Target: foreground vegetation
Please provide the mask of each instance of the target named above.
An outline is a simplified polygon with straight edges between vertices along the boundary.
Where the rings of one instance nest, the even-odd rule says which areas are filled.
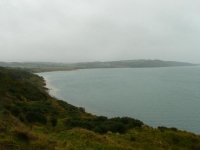
[[[79,108],[71,105],[64,101],[55,99],[48,94],[43,78],[20,69],[9,69],[1,67],[0,70],[0,150],[7,150],[69,150],[121,150],[150,149],[148,150],[157,149],[183,149],[200,150],[200,136],[195,134],[173,128],[159,127],[156,129],[149,127],[142,122],[136,119],[126,117],[120,118],[113,118],[109,119],[103,116],[97,116],[87,113],[84,108]]]

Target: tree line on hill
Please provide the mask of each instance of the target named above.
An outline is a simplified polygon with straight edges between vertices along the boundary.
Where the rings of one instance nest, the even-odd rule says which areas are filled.
[[[198,64],[187,63],[185,62],[168,61],[156,60],[146,60],[140,59],[142,60],[132,60],[114,61],[110,61],[102,62],[98,61],[94,62],[90,62],[72,63],[62,63],[42,62],[14,62],[8,63],[4,62],[0,62],[0,66],[6,67],[21,68],[34,72],[51,71],[61,71],[79,69],[85,69],[104,68],[144,68],[161,67],[165,67],[190,66],[194,66]]]

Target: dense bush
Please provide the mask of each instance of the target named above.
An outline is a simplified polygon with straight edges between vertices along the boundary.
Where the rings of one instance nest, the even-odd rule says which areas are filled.
[[[19,70],[15,69],[9,69],[1,67],[0,68],[0,83],[1,81],[0,88],[0,95],[4,95],[5,97],[5,93],[9,92],[11,95],[16,96],[16,99],[21,100],[23,100],[22,97],[26,98],[27,100],[31,100],[38,101],[47,99],[47,94],[46,94],[44,89],[38,88],[41,83],[42,85],[42,78],[38,76],[22,70],[20,68]]]
[[[47,121],[46,117],[42,114],[38,112],[28,112],[26,115],[26,120],[30,123],[35,123],[36,122],[46,124],[47,122]]]
[[[19,107],[17,106],[12,106],[10,110],[12,114],[12,115],[17,116],[19,115],[21,111]]]
[[[40,113],[44,115],[47,115],[58,114],[58,110],[54,107],[52,106],[50,102],[36,102],[29,104],[25,104],[21,107],[24,113],[31,112],[29,111],[33,112],[37,112]]]
[[[101,134],[105,133],[109,131],[113,132],[124,133],[128,130],[134,127],[140,127],[144,124],[141,121],[126,117],[122,118],[117,118],[107,119],[107,117],[100,116],[92,119],[80,119],[82,118],[76,119],[67,119],[66,122],[66,126],[70,127],[68,128],[79,127],[84,128]]]
[[[69,111],[77,111],[80,109],[72,105],[68,104],[68,103],[61,100],[57,100],[57,103],[66,110]]]
[[[56,117],[51,117],[50,120],[53,127],[55,127],[57,125],[57,121],[58,122]]]
[[[178,129],[174,127],[169,128],[164,126],[158,126],[157,128],[162,132],[166,131],[165,130],[178,131]]]

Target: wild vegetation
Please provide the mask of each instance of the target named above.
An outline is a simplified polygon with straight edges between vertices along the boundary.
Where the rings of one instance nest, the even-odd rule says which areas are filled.
[[[43,78],[21,69],[11,69],[0,67],[0,149],[5,150],[67,150],[115,150],[156,149],[190,150],[200,150],[200,136],[195,134],[173,128],[159,127],[155,129],[144,124],[139,120],[127,117],[119,118],[109,118],[102,116],[96,116],[86,112],[84,108],[76,107],[65,102],[54,98],[49,95],[45,86],[45,82]]]

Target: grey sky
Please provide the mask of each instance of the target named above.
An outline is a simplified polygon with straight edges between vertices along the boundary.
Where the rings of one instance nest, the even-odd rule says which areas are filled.
[[[182,61],[200,63],[200,5],[200,0],[0,0],[0,61],[35,61],[68,62],[100,61],[115,60],[140,59],[156,59]]]

